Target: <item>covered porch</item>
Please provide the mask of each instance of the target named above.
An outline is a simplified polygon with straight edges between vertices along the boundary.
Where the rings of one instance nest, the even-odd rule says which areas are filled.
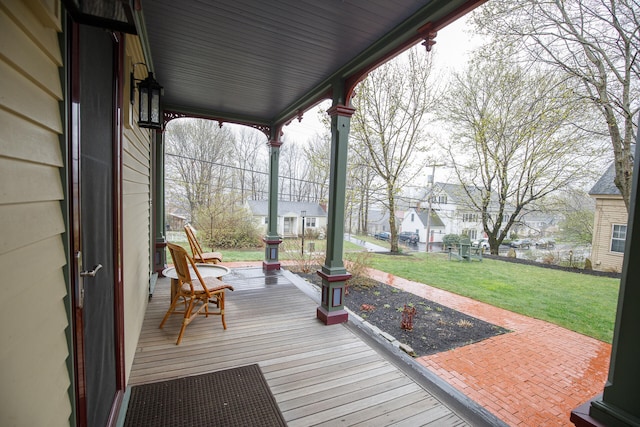
[[[146,318],[128,384],[161,379],[139,374],[154,369],[140,366],[140,361],[148,358],[160,364],[155,369],[163,375],[192,375],[204,367],[204,372],[255,361],[265,366],[272,389],[278,364],[290,364],[289,357],[302,362],[307,356],[320,366],[340,375],[347,371],[328,365],[342,352],[342,338],[331,335],[352,330],[343,304],[344,282],[350,278],[342,259],[347,158],[351,115],[355,114],[351,104],[357,86],[372,70],[419,42],[429,52],[436,41],[437,31],[484,2],[480,0],[401,2],[391,7],[387,2],[337,2],[326,5],[312,5],[291,0],[269,5],[251,0],[221,2],[214,7],[204,7],[201,2],[189,1],[179,4],[164,0],[153,2],[135,2],[131,12],[133,29],[139,38],[146,69],[154,74],[164,87],[164,110],[157,130],[151,132],[154,150],[152,168],[155,173],[153,229],[155,271],[164,269],[164,234],[163,143],[162,125],[175,118],[196,117],[250,126],[264,133],[269,151],[269,209],[267,231],[264,237],[263,290],[239,288],[229,299],[229,323],[238,322],[238,336],[232,326],[224,332],[202,321],[203,330],[223,336],[222,341],[209,339],[225,355],[212,357],[203,337],[194,350],[185,344],[175,349],[169,327],[161,332],[169,337],[165,344],[150,337]],[[303,119],[305,112],[327,98],[333,104],[327,112],[331,123],[331,154],[326,257],[319,273],[324,283],[319,298],[296,301],[293,287],[279,295],[279,287],[267,287],[268,278],[281,275],[279,254],[282,238],[277,229],[280,150],[289,122]],[[621,290],[609,378],[602,397],[596,399],[587,409],[574,412],[571,420],[578,425],[638,425],[638,318],[638,266],[630,261],[637,258],[638,229],[633,227],[636,218],[638,165],[636,164]],[[329,397],[311,392],[304,418],[329,401],[343,402],[352,393]],[[340,326],[317,331],[317,339],[289,347],[274,337],[302,339],[314,335],[321,324]],[[246,293],[259,301],[252,312],[232,304]],[[319,411],[324,422],[335,418],[337,407]],[[383,408],[381,396],[387,393],[378,389],[373,408]],[[283,382],[283,392],[303,397],[305,388],[287,390]],[[157,311],[155,299],[150,305],[147,317]],[[286,398],[275,392],[282,409]],[[249,297],[243,305],[249,307],[257,303]],[[298,419],[283,409],[290,423]],[[148,356],[157,347],[163,354]],[[191,336],[199,330],[194,324],[189,332]],[[255,345],[251,332],[258,331]],[[204,353],[206,361],[193,356]],[[181,368],[175,371],[166,368],[173,365]],[[327,377],[322,376],[320,383],[326,385]],[[266,302],[278,302],[271,309]],[[292,316],[292,324],[282,318]],[[288,302],[285,310],[282,305],[283,298]],[[312,344],[311,354],[304,349]]]
[[[160,279],[147,310],[130,377],[129,386],[178,378],[258,363],[283,415],[289,426],[330,425],[421,425],[462,426],[502,425],[501,421],[442,382],[429,378],[427,371],[401,352],[378,342],[352,322],[326,328],[313,314],[320,297],[319,291],[297,276],[285,270],[267,271],[257,267],[239,267],[225,277],[225,282],[234,285],[235,291],[226,293],[227,331],[223,330],[219,318],[200,318],[188,326],[182,343],[176,347],[175,341],[180,325],[180,318],[171,318],[162,330],[158,326],[169,304],[169,278]]]

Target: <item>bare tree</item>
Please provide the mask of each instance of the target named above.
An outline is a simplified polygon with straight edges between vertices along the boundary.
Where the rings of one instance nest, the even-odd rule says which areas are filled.
[[[402,187],[420,168],[424,163],[418,160],[418,152],[424,150],[426,145],[423,129],[427,114],[432,109],[436,98],[433,87],[428,84],[431,68],[431,60],[424,51],[413,48],[404,56],[388,63],[375,70],[358,86],[353,105],[357,109],[352,119],[351,139],[355,143],[354,150],[362,149],[368,152],[367,160],[379,179],[383,182],[385,190],[384,204],[390,213],[391,252],[398,252],[397,227],[395,219],[396,197]]]
[[[234,180],[237,184],[235,186],[239,192],[241,201],[265,199],[268,192],[268,149],[264,134],[256,130],[245,127],[241,127],[238,131],[235,141],[234,156],[233,160],[236,167],[234,170]]]
[[[450,161],[462,187],[471,209],[481,212],[483,228],[488,237],[492,253],[496,254],[500,245],[525,208],[560,189],[579,184],[594,171],[592,167],[600,153],[587,145],[589,141],[582,122],[586,116],[579,100],[572,96],[570,87],[565,86],[562,79],[549,72],[539,72],[533,69],[525,70],[510,60],[514,56],[506,49],[497,49],[492,57],[476,57],[465,72],[455,74],[451,89],[443,100],[439,115],[452,127],[449,147]]]
[[[280,150],[280,171],[281,175],[280,194],[279,198],[282,200],[297,201],[304,201],[308,200],[309,183],[307,179],[308,162],[304,155],[304,149],[297,143],[289,142],[286,138]]]
[[[508,0],[492,0],[474,14],[475,22],[479,29],[499,40],[512,44],[521,52],[526,52],[531,60],[550,65],[576,81],[576,94],[589,101],[601,114],[602,120],[599,127],[610,139],[615,165],[615,184],[620,191],[628,210],[632,180],[632,147],[636,130],[634,120],[640,105],[640,59],[638,53],[640,46],[640,2],[636,0],[593,0],[573,1],[551,0],[526,0],[515,2]]]
[[[356,156],[350,156],[350,165],[348,173],[348,192],[352,201],[351,207],[357,214],[357,234],[366,234],[368,230],[369,209],[375,200],[375,192],[376,190],[374,181],[375,173],[373,169],[369,166],[370,162],[364,162],[360,155],[366,155],[369,150],[363,150]],[[351,153],[358,153],[355,149]]]
[[[595,206],[595,201],[583,190],[574,190],[562,192],[555,196],[544,205],[549,210],[553,210],[562,214],[562,219],[559,224],[560,225],[559,236],[566,241],[582,244],[591,244],[593,233]]]
[[[171,187],[174,194],[186,202],[186,207],[193,219],[197,211],[211,206],[217,192],[222,191],[226,188],[229,181],[229,174],[228,169],[223,167],[228,161],[232,153],[233,141],[233,135],[227,127],[221,127],[214,121],[199,119],[178,119],[170,122],[165,131],[166,149],[167,181],[172,183]]]
[[[329,180],[330,168],[329,170],[331,141],[329,134],[319,135],[318,133],[314,138],[310,139],[308,145],[303,148],[304,155],[308,162],[308,167],[306,177],[308,181],[308,194],[311,201],[326,201],[328,198]]]

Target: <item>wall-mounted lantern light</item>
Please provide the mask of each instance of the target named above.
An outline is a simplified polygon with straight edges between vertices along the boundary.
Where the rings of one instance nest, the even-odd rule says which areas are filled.
[[[143,128],[162,129],[162,120],[161,103],[162,87],[154,78],[152,72],[149,72],[147,78],[138,83],[139,106],[139,118],[138,125]]]
[[[130,96],[130,102],[134,105],[135,96],[134,92],[135,84],[137,81],[138,95],[138,126],[143,128],[162,129],[163,122],[162,111],[161,98],[163,94],[163,88],[155,79],[152,72],[148,71],[148,76],[143,80],[139,80],[135,78],[135,66],[142,65],[149,70],[145,63],[141,62],[133,64],[131,73]]]

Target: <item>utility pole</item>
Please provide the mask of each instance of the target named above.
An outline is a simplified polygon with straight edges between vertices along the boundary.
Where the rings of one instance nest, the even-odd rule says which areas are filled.
[[[431,164],[432,172],[427,178],[429,186],[428,201],[428,211],[426,227],[426,252],[430,252],[431,235],[431,220],[432,208],[433,190],[434,184],[435,168],[438,166],[446,166],[446,164]]]
[[[437,165],[432,165],[432,174],[428,176],[428,183],[430,187],[428,195],[428,209],[426,229],[426,252],[430,252],[430,233],[431,219],[432,203],[432,199],[434,182],[435,166]]]

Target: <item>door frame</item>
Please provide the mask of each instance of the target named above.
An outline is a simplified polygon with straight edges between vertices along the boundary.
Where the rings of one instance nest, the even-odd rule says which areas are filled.
[[[76,255],[82,248],[82,242],[80,190],[82,184],[80,178],[80,52],[79,48],[80,38],[79,24],[75,22],[67,15],[66,38],[68,95],[69,99],[67,115],[68,127],[68,166],[69,198],[68,202],[69,222],[69,278],[71,286],[72,325],[75,409],[76,426],[87,426],[86,379],[83,310],[80,306],[78,265]],[[116,393],[112,402],[107,426],[115,426],[123,403],[126,385],[125,364],[123,286],[123,222],[122,181],[123,143],[123,115],[125,64],[125,41],[123,33],[111,32],[114,45],[113,95],[114,103],[112,118],[114,126],[112,134],[113,160],[113,195],[111,208],[113,216],[114,308],[114,325],[115,341],[114,346],[116,377]]]

